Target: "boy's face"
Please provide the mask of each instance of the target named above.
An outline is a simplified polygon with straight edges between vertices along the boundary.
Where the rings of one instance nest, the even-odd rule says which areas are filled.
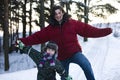
[[[50,54],[50,55],[54,55],[55,54],[55,50],[48,48],[47,48],[46,52]]]

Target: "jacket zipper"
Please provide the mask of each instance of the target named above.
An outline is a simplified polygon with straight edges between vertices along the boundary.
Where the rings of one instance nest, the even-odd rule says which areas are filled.
[[[59,23],[60,29],[60,34],[61,38],[63,36],[63,32],[61,22]],[[63,46],[63,41],[61,39],[61,43]],[[64,38],[62,38],[62,39],[63,39]]]

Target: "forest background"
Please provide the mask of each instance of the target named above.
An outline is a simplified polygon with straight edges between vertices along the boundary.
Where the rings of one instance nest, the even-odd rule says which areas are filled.
[[[120,12],[119,7],[120,1],[118,0],[1,0],[0,5],[0,35],[1,33],[0,40],[0,56],[4,55],[4,71],[8,71],[10,66],[9,61],[9,54],[14,50],[13,45],[16,39],[22,37],[26,37],[48,25],[48,20],[50,13],[51,9],[53,6],[54,5],[59,5],[63,6],[66,12],[72,16],[72,18],[76,19],[89,24],[99,24],[103,23],[108,24],[115,23],[119,23],[120,16]],[[89,40],[86,38],[83,39],[84,43],[85,42]],[[42,44],[41,43],[40,48],[44,46],[44,44]],[[115,35],[116,37],[116,32]],[[114,28],[116,28],[115,26]],[[118,31],[117,29],[116,31]],[[20,35],[21,34],[23,35]]]

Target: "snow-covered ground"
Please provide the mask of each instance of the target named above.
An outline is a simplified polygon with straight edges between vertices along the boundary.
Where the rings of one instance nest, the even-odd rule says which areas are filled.
[[[105,37],[99,38],[89,38],[88,42],[83,42],[81,37],[79,37],[80,43],[83,49],[83,54],[90,60],[94,73],[96,80],[119,80],[120,78],[120,38],[117,38],[113,37],[113,34],[110,35]],[[10,67],[9,71],[5,72],[4,73],[3,66],[3,59],[4,61],[2,54],[0,57],[0,80],[32,80],[36,80],[37,72],[37,68],[36,70],[34,62],[28,57],[28,56],[24,54],[17,53],[13,52],[15,53],[10,54],[9,58],[10,60]],[[72,63],[70,66],[70,74],[73,78],[73,80],[86,80],[83,72],[79,66],[75,64]],[[60,80],[58,74],[57,75],[58,80]],[[37,46],[34,47],[38,48]]]

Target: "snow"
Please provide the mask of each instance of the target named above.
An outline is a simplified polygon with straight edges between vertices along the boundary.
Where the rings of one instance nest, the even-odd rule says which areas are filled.
[[[83,54],[88,58],[91,63],[94,73],[96,80],[119,80],[120,78],[120,50],[119,52],[120,46],[120,39],[118,36],[117,38],[112,35],[114,35],[113,33],[105,37],[99,38],[90,38],[89,37],[88,42],[82,42],[83,38],[79,37],[79,41],[83,49]],[[34,63],[29,57],[29,56],[25,54],[22,54],[14,52],[11,54],[9,54],[10,66],[10,67],[9,71],[5,72],[3,66],[3,55],[0,55],[0,80],[27,80],[36,80],[37,74],[37,69]],[[86,80],[86,79],[82,70],[78,65],[71,63],[70,66],[70,73],[68,73],[72,76],[73,80]],[[58,73],[57,75],[57,79],[60,80],[59,77]],[[40,48],[36,46],[35,46],[35,48]]]

